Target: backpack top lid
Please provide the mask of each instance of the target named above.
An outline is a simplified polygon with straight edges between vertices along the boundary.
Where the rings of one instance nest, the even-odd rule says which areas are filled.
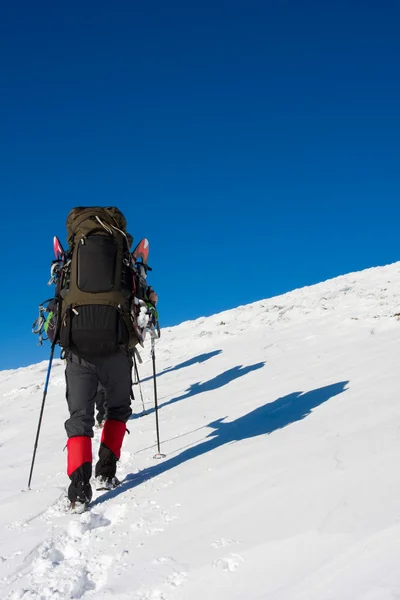
[[[122,231],[126,234],[129,246],[131,246],[133,239],[131,235],[126,232],[127,223],[125,218],[121,211],[116,207],[105,207],[96,206],[92,207],[76,207],[71,210],[67,218],[66,225],[69,245],[72,246],[74,237],[79,233],[86,234],[96,226],[97,217],[104,223]]]

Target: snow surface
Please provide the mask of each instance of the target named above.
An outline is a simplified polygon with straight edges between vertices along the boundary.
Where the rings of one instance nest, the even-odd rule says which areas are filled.
[[[97,495],[92,510],[82,515],[65,515],[66,464],[64,421],[67,417],[62,360],[54,363],[31,491],[26,489],[47,364],[0,372],[0,598],[10,600],[65,600],[79,598],[113,599],[206,600],[388,600],[400,599],[400,325],[400,263],[344,276],[321,284],[164,330],[157,346],[158,382],[163,461],[153,460],[156,452],[150,348],[143,349],[141,372],[148,415],[139,417],[141,406],[138,392],[118,471],[126,479],[122,487]],[[100,439],[96,430],[95,448]]]

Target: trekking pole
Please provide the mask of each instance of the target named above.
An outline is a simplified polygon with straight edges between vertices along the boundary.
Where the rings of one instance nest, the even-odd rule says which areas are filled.
[[[138,369],[136,358],[135,354],[133,354],[134,363],[135,375],[135,383],[137,383],[139,387],[139,390],[141,398],[143,413],[147,415],[146,411],[143,397],[140,379]]]
[[[54,341],[51,346],[51,351],[49,361],[49,365],[46,378],[44,389],[42,402],[37,431],[36,436],[29,477],[28,486],[28,490],[32,489],[30,486],[31,484],[32,476],[38,443],[41,426],[44,409],[45,402],[47,394],[47,391],[49,383],[51,369],[54,353],[56,343],[55,345]]]
[[[160,448],[159,420],[158,417],[158,404],[157,391],[156,376],[155,353],[155,339],[154,334],[151,338],[151,352],[153,367],[154,394],[155,404],[156,425],[157,441],[158,453],[152,458],[158,459],[165,458],[166,455],[161,453]]]

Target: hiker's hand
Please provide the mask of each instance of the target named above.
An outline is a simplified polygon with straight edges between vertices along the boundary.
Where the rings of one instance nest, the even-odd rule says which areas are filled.
[[[150,303],[156,306],[156,305],[158,301],[158,296],[151,286],[150,286],[147,291],[147,295]]]

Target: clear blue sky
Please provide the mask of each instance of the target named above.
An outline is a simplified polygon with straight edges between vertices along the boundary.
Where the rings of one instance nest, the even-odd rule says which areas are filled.
[[[38,303],[52,295],[47,285],[54,233],[65,242],[65,218],[73,205],[117,205],[126,215],[130,231],[137,241],[146,235],[151,242],[152,285],[159,291],[161,324],[165,326],[244,304],[348,272],[399,260],[400,124],[400,3],[392,1],[307,1],[168,1],[136,2],[131,0],[68,2],[3,1],[0,11],[0,187],[2,216],[0,259],[1,336],[0,369],[29,364],[47,358],[50,346],[39,349],[30,328],[36,316]]]

